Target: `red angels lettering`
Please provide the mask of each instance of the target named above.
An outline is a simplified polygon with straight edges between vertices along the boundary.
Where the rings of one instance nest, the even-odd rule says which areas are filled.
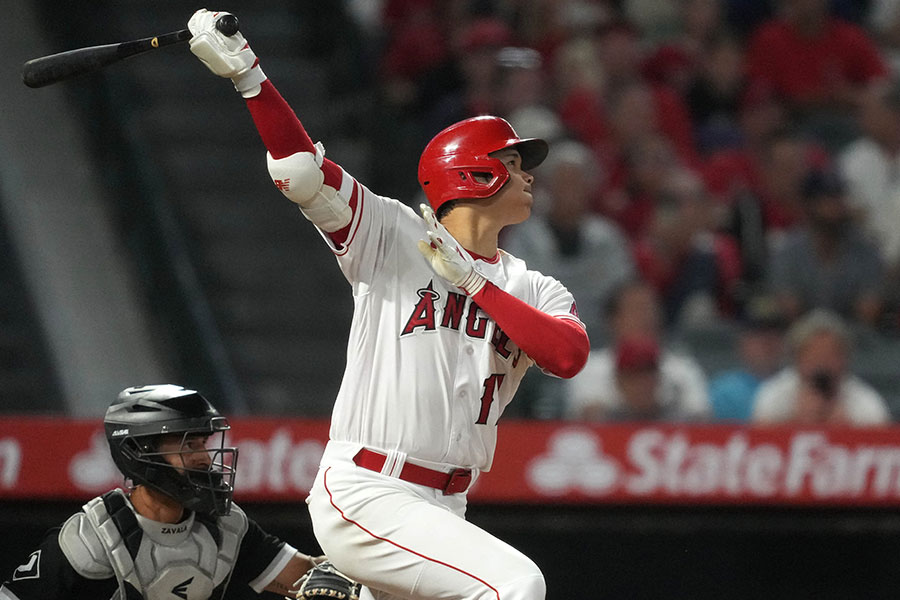
[[[505,374],[492,374],[484,381],[484,391],[481,400],[481,407],[479,416],[475,424],[487,424],[487,420],[494,400],[495,392],[501,385],[505,377]]]
[[[465,333],[472,338],[484,339],[486,336],[488,317],[478,317],[477,315],[479,308],[477,304],[472,301],[469,306],[466,323]]]
[[[443,327],[458,330],[460,326],[462,317],[467,299],[466,295],[453,292],[448,292],[447,300],[444,309],[441,325]]]
[[[420,299],[414,308],[411,315],[401,333],[401,336],[409,334],[414,332],[416,328],[423,327],[425,331],[432,331],[436,329],[435,312],[435,307],[434,303],[440,296],[433,288],[433,279],[426,287],[418,290],[417,293]]]
[[[509,339],[508,335],[504,333],[499,326],[495,326],[494,332],[492,336],[491,343],[499,355],[504,358],[508,358],[511,354],[511,350],[507,346]]]

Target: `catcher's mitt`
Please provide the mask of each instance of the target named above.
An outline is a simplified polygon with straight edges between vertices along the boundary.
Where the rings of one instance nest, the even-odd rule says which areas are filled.
[[[350,579],[334,567],[329,561],[324,561],[311,569],[293,586],[297,590],[295,598],[307,600],[326,598],[337,600],[358,600],[361,585]]]

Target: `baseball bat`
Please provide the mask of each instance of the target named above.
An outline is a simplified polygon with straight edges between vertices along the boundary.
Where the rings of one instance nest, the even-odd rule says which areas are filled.
[[[52,84],[75,76],[94,71],[132,56],[144,53],[157,48],[185,41],[193,37],[187,28],[157,36],[117,43],[75,49],[30,60],[24,64],[22,77],[24,84],[32,88],[37,88]],[[215,25],[218,30],[225,35],[232,36],[238,31],[238,20],[234,15],[226,14],[217,19]]]

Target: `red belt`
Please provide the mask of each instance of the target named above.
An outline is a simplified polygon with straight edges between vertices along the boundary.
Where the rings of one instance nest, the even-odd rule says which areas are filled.
[[[472,473],[471,469],[456,468],[449,472],[435,470],[406,462],[400,472],[399,479],[412,483],[426,486],[440,490],[446,495],[464,492],[472,481]],[[354,456],[353,460],[356,465],[377,472],[381,472],[387,457],[383,454],[364,448]]]

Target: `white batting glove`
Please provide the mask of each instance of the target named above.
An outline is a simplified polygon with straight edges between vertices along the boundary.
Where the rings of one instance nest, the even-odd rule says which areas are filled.
[[[461,251],[445,227],[438,222],[431,207],[426,204],[421,204],[420,209],[428,228],[427,234],[428,240],[418,240],[418,249],[427,260],[435,273],[443,278],[453,285],[464,290],[468,296],[473,296],[483,288],[487,280],[474,269],[474,261],[465,251]]]
[[[216,75],[232,79],[236,90],[246,98],[256,96],[260,91],[260,86],[267,78],[258,64],[257,57],[240,31],[228,37],[216,29],[215,23],[218,18],[228,13],[218,11],[212,12],[201,8],[193,14],[188,23],[188,27],[193,37],[189,41],[191,51]]]

